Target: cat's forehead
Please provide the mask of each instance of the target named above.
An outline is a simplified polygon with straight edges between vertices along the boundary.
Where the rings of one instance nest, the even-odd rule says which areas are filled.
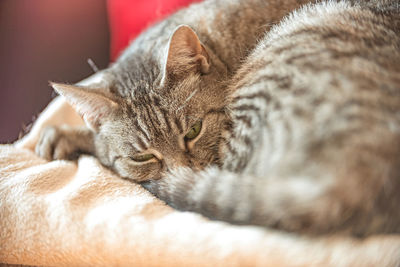
[[[153,106],[157,106],[170,111],[180,111],[180,113],[187,107],[195,109],[199,109],[201,105],[202,99],[201,89],[197,78],[188,78],[181,81],[166,85],[159,81],[154,81],[151,79],[141,79],[138,77],[131,77],[131,79],[119,80],[118,83],[119,88],[117,93],[125,99],[123,100],[129,102],[136,107],[144,107],[149,105]],[[121,95],[121,92],[127,91]]]
[[[153,92],[147,93],[137,93],[127,102],[131,109],[135,114],[137,116],[150,118],[164,116],[172,119],[187,120],[191,121],[200,118],[204,111],[198,100],[193,94],[188,96],[180,97],[176,97],[173,95],[164,94],[160,94]]]
[[[192,110],[186,106],[181,109],[174,108],[149,102],[133,102],[123,118],[117,119],[122,123],[124,130],[123,140],[135,146],[137,151],[144,151],[150,148],[165,148],[170,146],[175,147],[178,139],[185,135],[189,128],[201,118],[202,114],[195,110]],[[158,98],[154,97],[153,100]]]

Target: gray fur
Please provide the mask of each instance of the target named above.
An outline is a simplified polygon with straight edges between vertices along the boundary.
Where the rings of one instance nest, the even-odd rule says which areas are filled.
[[[395,1],[335,1],[306,6],[292,13],[275,26],[268,28],[302,3],[294,1],[209,1],[191,6],[146,31],[124,52],[119,61],[110,68],[101,90],[72,89],[62,85],[55,85],[56,90],[65,96],[82,114],[93,132],[93,148],[76,148],[96,155],[102,163],[126,178],[145,182],[144,186],[156,195],[178,209],[195,211],[212,218],[237,223],[276,227],[283,230],[314,234],[337,232],[362,236],[374,233],[396,233],[400,232],[400,92],[400,16]],[[64,132],[51,130],[45,132],[37,148],[38,153],[49,158],[66,157],[50,150],[65,142],[46,142],[46,132]],[[169,34],[182,24],[189,25],[197,34],[205,50],[195,41],[180,42],[181,36]],[[198,137],[189,142],[183,137],[199,119],[204,124]],[[131,157],[144,151],[157,157],[145,163],[134,162]],[[183,44],[190,52],[181,54],[174,46]],[[189,36],[186,40],[196,40],[185,27],[182,37]],[[106,108],[99,113],[87,107],[97,106]]]

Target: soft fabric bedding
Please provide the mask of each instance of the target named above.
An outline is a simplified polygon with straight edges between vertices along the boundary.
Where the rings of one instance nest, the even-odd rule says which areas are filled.
[[[82,156],[75,162],[61,160],[48,162],[34,154],[33,150],[41,129],[50,124],[65,124],[76,125],[82,123],[81,119],[65,101],[59,97],[54,99],[40,116],[29,134],[13,145],[0,145],[0,262],[12,264],[59,266],[275,266],[400,266],[400,235],[376,236],[365,239],[356,239],[340,237],[307,238],[263,228],[247,226],[235,226],[216,221],[211,221],[197,214],[173,210],[154,197],[139,185],[120,178],[99,164],[97,160],[90,156]],[[90,83],[101,77],[100,72],[83,83]]]

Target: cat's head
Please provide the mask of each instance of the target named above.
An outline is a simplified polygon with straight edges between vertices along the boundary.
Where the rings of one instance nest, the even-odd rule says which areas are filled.
[[[210,164],[220,164],[219,146],[222,139],[221,132],[230,125],[225,108],[226,97],[224,79],[225,72],[214,64],[216,60],[202,44],[193,30],[186,26],[181,26],[174,31],[167,44],[164,60],[155,57],[153,52],[142,47],[110,68],[105,81],[96,88],[86,88],[69,85],[52,84],[56,91],[63,96],[75,108],[95,134],[95,143],[96,155],[103,164],[110,167],[123,177],[139,181],[160,178],[163,172],[182,166],[201,169]]]

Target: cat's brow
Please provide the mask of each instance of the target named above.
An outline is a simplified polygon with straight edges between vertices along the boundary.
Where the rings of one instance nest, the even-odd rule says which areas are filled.
[[[192,116],[189,115],[185,117],[190,121],[190,120],[195,121],[197,121],[201,119],[201,117],[196,116]]]
[[[124,142],[124,146],[129,148],[131,153],[139,153],[143,151],[141,150],[145,150],[145,148],[141,149],[136,148],[132,143],[128,142]]]

